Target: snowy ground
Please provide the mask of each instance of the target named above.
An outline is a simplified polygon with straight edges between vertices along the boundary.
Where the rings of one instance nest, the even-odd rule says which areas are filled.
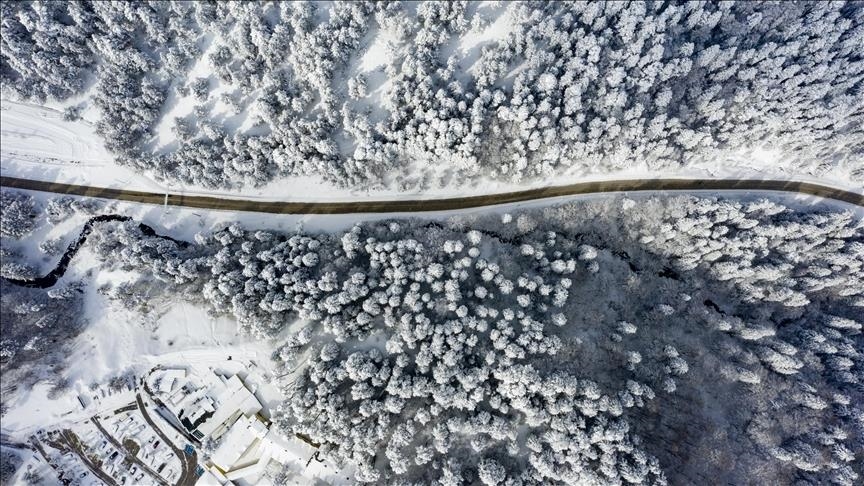
[[[272,348],[267,342],[237,335],[235,322],[229,318],[213,318],[202,308],[183,302],[164,304],[155,317],[146,317],[111,304],[95,291],[101,283],[124,279],[122,272],[98,272],[86,291],[86,310],[90,323],[87,329],[76,338],[65,375],[72,383],[71,390],[53,401],[47,397],[51,385],[43,382],[15,398],[3,420],[3,432],[21,440],[41,430],[56,430],[66,428],[74,431],[91,446],[99,448],[99,441],[90,437],[95,429],[86,422],[93,415],[106,416],[135,401],[135,392],[128,389],[114,393],[103,384],[111,377],[131,370],[138,378],[155,366],[174,367],[180,366],[201,371],[212,369],[220,372],[240,373],[267,409],[265,416],[282,402],[281,394],[273,384],[273,376],[269,358]],[[293,466],[298,484],[307,484],[324,479],[331,484],[338,484],[334,467],[303,457]],[[147,429],[119,430],[115,419],[103,419],[103,425],[118,439],[131,437],[141,444],[148,444]],[[68,278],[81,275],[95,263],[93,255],[83,252],[70,269],[74,272]],[[164,447],[159,459],[143,454],[153,452],[145,447],[139,458],[155,469],[162,463],[171,463]],[[163,423],[162,431],[176,436],[177,444],[182,447],[186,442],[168,425]],[[63,465],[63,470],[72,470],[81,465],[72,458]],[[179,473],[179,466],[166,467],[166,475]],[[111,452],[110,448],[100,452],[105,464]],[[118,470],[107,471],[118,479],[125,474]],[[88,406],[83,409],[78,400],[80,394]],[[89,384],[102,383],[97,389],[91,389]],[[157,414],[153,414],[154,420],[161,421]]]
[[[281,402],[280,392],[272,385],[271,343],[237,334],[237,323],[231,318],[209,316],[204,308],[183,300],[157,302],[150,314],[142,315],[108,299],[97,291],[101,285],[133,280],[136,275],[119,271],[99,271],[96,256],[86,246],[74,260],[64,281],[82,279],[88,282],[85,292],[86,329],[75,339],[64,375],[72,383],[69,391],[53,400],[47,397],[53,385],[43,382],[16,395],[3,419],[2,430],[21,440],[43,428],[69,427],[83,432],[79,425],[90,416],[110,411],[134,401],[134,390],[110,392],[104,384],[110,377],[129,371],[140,377],[154,366],[187,366],[242,374],[257,390],[260,400],[270,409]],[[248,187],[236,191],[214,190],[159,181],[118,164],[93,128],[99,114],[91,107],[78,122],[63,121],[62,105],[53,103],[43,106],[2,99],[0,103],[0,169],[1,175],[94,186],[246,199],[294,201],[343,201],[417,199],[478,195],[597,180],[660,178],[774,179],[814,182],[864,194],[864,184],[853,182],[847,174],[835,172],[819,177],[798,172],[770,151],[754,146],[714,163],[668,172],[651,172],[647,167],[603,174],[574,173],[536,184],[510,184],[487,180],[468,187],[444,187],[415,192],[370,192],[336,188],[314,177],[285,178],[258,188]],[[128,215],[163,234],[190,241],[197,232],[212,230],[236,221],[252,229],[335,231],[346,229],[358,221],[406,217],[399,213],[350,215],[277,215],[169,207],[110,201],[104,212]],[[369,96],[357,103],[371,108],[373,121],[384,118],[390,108],[384,105],[387,80],[383,70],[392,57],[393,33],[382,28],[368,32],[368,44],[350,64],[349,72],[364,75],[369,81]],[[485,3],[470,7],[489,9],[489,23],[473,26],[465,36],[442,49],[442,55],[457,54],[461,65],[472,66],[484,45],[501,38],[510,30],[507,4]],[[190,70],[188,80],[204,76],[210,83],[208,112],[230,132],[253,130],[251,107],[234,116],[219,96],[235,92],[213,75],[207,60],[216,45],[204,38],[204,52]],[[44,224],[25,240],[14,244],[41,273],[53,267],[59,256],[47,257],[39,252],[38,244],[47,239],[62,237],[64,247],[75,238],[87,216],[80,214],[55,226]],[[146,148],[161,153],[177,148],[170,128],[174,117],[192,117],[195,101],[191,94],[180,97],[172,90],[164,114]],[[598,194],[564,197],[485,208],[409,215],[426,219],[444,219],[460,214],[514,211],[563,203],[576,198],[607,198],[611,195]],[[805,207],[821,204],[848,209],[864,218],[864,208],[805,195],[771,193],[789,207]],[[327,476],[326,467],[313,461],[308,469],[298,463],[298,485]],[[24,460],[41,471],[46,484],[59,483],[49,467],[34,456]],[[723,197],[755,198],[768,193],[722,192]],[[29,192],[43,203],[57,195]],[[10,484],[23,484],[22,467]],[[628,193],[635,199],[656,193]],[[83,96],[63,104],[69,106],[87,97]],[[78,396],[88,397],[83,408]],[[103,383],[99,388],[91,389],[92,383]],[[708,191],[692,191],[703,194],[719,194]]]
[[[104,147],[91,122],[85,119],[73,122],[64,121],[61,112],[53,108],[4,100],[0,104],[0,167],[3,175],[100,186],[119,187],[126,186],[158,191],[162,186],[115,163],[112,156]]]
[[[147,370],[156,364],[175,364],[182,361],[193,361],[218,366],[231,354],[236,359],[252,359],[262,367],[268,366],[270,352],[267,343],[237,336],[233,319],[209,317],[204,309],[182,302],[159,302],[147,317],[112,303],[96,290],[105,283],[131,280],[133,276],[120,271],[93,271],[97,265],[95,255],[85,246],[74,259],[61,283],[81,278],[88,282],[85,293],[85,309],[88,326],[76,339],[65,376],[72,382],[72,391],[53,401],[46,398],[51,385],[44,382],[16,397],[3,421],[3,430],[17,435],[26,434],[44,425],[78,420],[81,416],[128,403],[134,399],[133,393],[102,396],[87,389],[92,382],[101,382],[126,370]],[[131,204],[112,204],[103,211],[128,214],[151,224],[160,231],[176,234],[180,238],[191,239],[195,232],[205,229],[197,224],[198,216],[191,211],[184,211],[182,215],[175,208],[166,214],[163,207]],[[30,236],[15,244],[24,254],[27,261],[40,264],[40,271],[47,272],[61,256],[44,257],[37,248],[44,239],[62,237],[64,245],[76,238],[88,215],[77,214],[55,227],[44,221]],[[31,191],[42,207],[55,195]],[[85,413],[76,399],[79,393],[93,399]]]
[[[573,174],[551,180],[544,184],[519,185],[488,181],[469,187],[430,189],[421,193],[386,191],[377,192],[355,191],[333,187],[313,177],[296,177],[279,180],[258,188],[248,187],[238,191],[214,190],[159,182],[117,164],[103,147],[90,122],[85,119],[74,122],[64,121],[60,112],[51,108],[3,100],[0,115],[0,169],[2,175],[85,185],[153,191],[266,200],[315,201],[337,201],[415,199],[486,194],[585,181],[617,179],[667,178],[776,179],[808,181],[864,193],[864,185],[852,182],[848,175],[835,173],[820,177],[796,173],[777,159],[772,152],[757,148],[716,163],[723,168],[700,167],[672,172],[651,172],[646,168],[599,175]]]
[[[25,476],[28,472],[32,472],[40,478],[40,486],[58,486],[62,484],[58,478],[56,472],[38,453],[28,449],[13,449],[23,461],[16,472],[9,481],[8,485],[21,485],[28,484]],[[7,450],[4,446],[3,450]]]
[[[3,421],[3,431],[21,439],[46,426],[55,428],[80,422],[88,417],[126,405],[134,400],[134,393],[130,390],[103,394],[104,386],[94,392],[89,387],[92,382],[102,382],[127,370],[140,376],[155,365],[212,368],[232,373],[255,369],[249,376],[261,392],[262,403],[271,408],[280,402],[279,391],[268,384],[272,375],[269,357],[273,349],[270,343],[238,335],[236,322],[227,317],[213,318],[203,308],[183,301],[157,303],[150,315],[144,316],[109,301],[96,290],[105,283],[116,283],[133,279],[133,275],[118,271],[92,271],[98,267],[95,256],[86,246],[74,260],[65,279],[86,278],[85,312],[90,325],[76,338],[65,375],[72,382],[71,390],[54,401],[47,398],[51,385],[43,382],[14,398]],[[195,233],[219,227],[237,220],[250,228],[291,230],[332,231],[348,228],[357,221],[399,217],[399,214],[385,214],[316,216],[276,215],[222,211],[211,211],[120,202],[112,202],[106,211],[130,216],[153,227],[157,232],[190,241]],[[87,216],[80,214],[54,227],[44,223],[23,244],[33,252],[43,238],[63,237],[67,242],[76,235]],[[567,197],[452,212],[423,213],[422,218],[445,219],[455,215],[483,212],[512,212],[522,208],[539,207],[565,202],[576,197]],[[808,196],[782,193],[774,195],[790,207],[805,207],[821,203],[854,210],[864,218],[864,208]],[[724,192],[729,197],[754,198],[764,194]],[[43,204],[55,195],[30,191]],[[84,410],[78,401],[78,395],[86,396],[88,404]],[[635,199],[655,193],[627,194]],[[605,198],[611,196],[598,194],[578,198]],[[52,266],[53,261],[43,261],[43,271]]]
[[[72,390],[53,401],[46,398],[51,385],[43,382],[15,398],[3,422],[3,429],[21,438],[49,424],[54,427],[77,422],[85,417],[130,403],[135,395],[128,391],[103,396],[88,389],[90,382],[101,382],[125,370],[145,371],[155,365],[188,364],[229,369],[254,362],[260,369],[259,381],[267,407],[273,407],[280,399],[278,391],[266,386],[270,351],[269,344],[237,335],[233,319],[209,317],[203,308],[183,302],[161,304],[153,314],[145,317],[112,304],[95,290],[104,283],[131,280],[132,275],[93,271],[86,293],[87,329],[77,338],[66,375],[72,383]],[[440,190],[420,194],[404,193],[355,193],[331,188],[310,178],[294,179],[240,192],[217,192],[191,188],[168,187],[116,164],[105,150],[89,121],[66,122],[55,109],[4,101],[0,113],[0,165],[3,175],[108,187],[218,195],[254,199],[317,200],[391,199],[481,194],[527,188],[491,182],[470,189]],[[115,202],[105,211],[129,215],[162,233],[190,241],[194,235],[238,220],[248,228],[319,231],[345,230],[357,221],[405,217],[400,214],[328,215],[277,215],[204,210]],[[862,186],[852,184],[848,178],[820,179],[790,175],[779,166],[772,167],[771,153],[759,152],[761,164],[751,169],[744,158],[738,161],[740,172],[725,169],[721,172],[694,171],[671,174],[679,177],[772,178],[806,180],[863,192]],[[37,251],[38,244],[48,238],[63,237],[64,246],[76,236],[87,216],[80,214],[56,226],[43,224],[20,246],[29,261],[38,264],[41,272],[52,268],[57,257],[46,257]],[[423,213],[417,217],[435,219],[480,212],[503,212],[562,203],[575,197],[568,197],[459,211]],[[864,217],[864,209],[806,195],[774,194],[788,205],[802,207],[823,203],[852,210]],[[66,279],[83,276],[96,266],[95,256],[85,249],[75,260]],[[575,177],[552,181],[555,185],[584,180],[644,177],[646,172],[634,171],[601,177]],[[92,399],[85,410],[77,400],[79,393]],[[30,192],[43,203],[57,195]],[[723,192],[724,196],[756,197],[760,194]],[[600,194],[576,197],[587,198],[610,197]],[[651,174],[656,178],[670,174]],[[637,198],[643,194],[629,193]]]
[[[454,211],[442,211],[406,214],[400,213],[379,213],[324,215],[306,215],[270,214],[200,209],[111,201],[102,212],[127,215],[154,228],[157,232],[188,241],[193,240],[196,233],[222,228],[233,222],[240,222],[245,228],[287,231],[297,230],[334,232],[347,229],[359,222],[398,218],[445,219],[455,216],[491,212],[499,213],[514,212],[524,209],[555,205],[578,199],[595,199],[622,196],[605,194],[568,196]],[[14,245],[27,259],[44,273],[53,268],[60,256],[47,257],[38,251],[38,244],[49,238],[62,238],[64,246],[74,239],[88,216],[79,214],[55,226],[44,224],[36,228],[27,239]],[[793,194],[784,192],[714,191],[687,191],[693,195],[745,198],[773,197],[788,206],[801,209],[818,205],[844,210],[850,210],[864,218],[864,207],[803,194]],[[22,191],[34,196],[44,208],[47,201],[58,196],[54,194],[32,191]],[[630,198],[650,197],[657,194],[653,191],[625,193]],[[75,265],[82,265],[81,261],[86,252],[82,252]]]
[[[95,256],[86,246],[74,260],[64,280],[81,278],[89,273],[85,307],[89,326],[77,339],[68,375],[76,391],[84,393],[90,382],[103,380],[126,369],[145,370],[157,364],[207,363],[211,366],[226,366],[228,371],[239,362],[253,361],[259,366],[266,367],[272,350],[267,343],[236,335],[236,323],[230,318],[209,316],[203,308],[182,302],[162,303],[147,317],[110,303],[96,291],[104,283],[129,281],[134,277],[119,271],[92,271],[98,265]],[[107,212],[128,215],[153,227],[157,232],[181,239],[192,240],[195,233],[221,227],[237,220],[250,229],[333,231],[348,228],[358,221],[394,218],[400,214],[330,215],[277,215],[223,211],[211,211],[120,202],[114,202]],[[23,432],[45,424],[64,420],[68,414],[81,410],[73,393],[55,401],[45,400],[49,384],[37,386],[16,400],[3,424],[4,430]],[[44,224],[21,245],[33,254],[27,257],[32,261],[41,238],[63,236],[67,242],[76,236],[87,216],[78,215],[56,227]],[[445,219],[456,215],[491,211],[501,213],[562,203],[575,197],[566,197],[451,212],[423,213],[422,218]],[[864,208],[810,196],[783,194],[774,194],[786,205],[801,208],[819,204],[850,210],[864,217]],[[725,192],[723,196],[753,198],[764,194]],[[43,203],[54,195],[36,192],[28,192]],[[631,198],[647,197],[654,193],[628,193]],[[53,261],[43,261],[43,271],[53,266]],[[610,196],[599,194],[579,198],[601,198]],[[231,355],[234,363],[226,359]]]

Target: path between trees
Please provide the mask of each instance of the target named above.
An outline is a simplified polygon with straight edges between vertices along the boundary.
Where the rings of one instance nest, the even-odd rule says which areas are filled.
[[[645,179],[594,181],[478,196],[414,200],[315,202],[261,201],[165,193],[157,193],[111,188],[94,187],[1,176],[0,185],[5,187],[150,204],[178,206],[195,208],[283,214],[334,214],[420,212],[464,209],[566,196],[616,192],[655,191],[688,191],[703,190],[726,191],[774,191],[806,194],[845,202],[864,207],[864,194],[808,182],[777,180],[677,179]]]

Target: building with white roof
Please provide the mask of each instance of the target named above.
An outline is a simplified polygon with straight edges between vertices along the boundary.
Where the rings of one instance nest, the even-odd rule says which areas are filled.
[[[181,368],[173,368],[171,369],[166,369],[160,370],[161,372],[156,378],[158,384],[157,388],[160,393],[170,393],[175,387],[179,387],[180,382],[186,377],[186,370]]]
[[[205,469],[194,485],[196,486],[230,486],[234,484],[222,475],[214,467],[209,469]]]
[[[268,427],[256,416],[245,416],[238,419],[223,437],[220,445],[210,458],[214,465],[224,473],[245,465],[239,460],[249,451],[256,448],[268,432]]]
[[[239,376],[235,375],[226,381],[223,390],[215,398],[216,405],[212,415],[197,426],[193,433],[200,438],[207,437],[219,438],[239,417],[254,415],[261,411],[263,407],[253,393],[247,389]]]
[[[210,472],[225,485],[240,480],[253,482],[263,474],[272,459],[283,464],[312,456],[315,452],[314,448],[300,441],[288,440],[269,428],[258,415],[240,417],[223,436],[220,445],[210,457]]]
[[[184,370],[160,370],[157,377],[155,371],[149,382],[165,406],[187,431],[199,439],[211,438],[219,440],[219,446],[208,459],[197,485],[206,486],[244,484],[253,484],[262,477],[271,460],[286,464],[292,461],[306,463],[316,452],[314,447],[299,440],[287,439],[271,428],[261,415],[264,406],[238,375],[227,377],[212,372],[187,374]]]
[[[152,383],[156,389],[156,394],[187,431],[200,440],[208,437],[219,438],[239,417],[257,415],[264,408],[252,391],[248,389],[238,374],[227,378],[211,372],[202,375],[194,374],[187,377],[185,370],[177,370],[160,370],[154,374]]]

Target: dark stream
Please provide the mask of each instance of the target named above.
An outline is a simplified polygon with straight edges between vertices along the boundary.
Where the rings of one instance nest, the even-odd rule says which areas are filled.
[[[128,216],[116,215],[99,215],[91,218],[86,222],[77,239],[70,244],[54,269],[46,275],[30,280],[24,280],[3,278],[4,280],[12,284],[24,287],[35,288],[49,288],[55,285],[58,280],[64,275],[70,262],[84,243],[91,232],[95,223],[115,221],[130,221],[132,218]],[[174,239],[170,237],[157,234],[153,228],[143,223],[137,224],[143,234],[149,237],[156,237],[166,239],[174,242],[183,247],[189,246],[187,242]]]

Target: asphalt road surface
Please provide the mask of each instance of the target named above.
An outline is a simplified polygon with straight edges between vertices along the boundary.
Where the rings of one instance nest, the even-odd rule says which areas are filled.
[[[260,201],[203,196],[157,193],[110,188],[105,188],[39,181],[1,176],[0,185],[5,187],[152,204],[223,210],[286,214],[331,214],[421,212],[465,209],[564,196],[601,193],[641,191],[692,191],[696,190],[735,191],[777,191],[806,194],[845,202],[864,207],[864,194],[844,190],[807,182],[776,180],[673,179],[648,179],[595,181],[478,196],[417,200],[322,202],[298,202]]]
[[[136,396],[137,403],[142,415],[156,434],[160,437],[164,445],[171,448],[180,461],[182,470],[176,486],[193,486],[197,481],[198,477],[196,473],[198,464],[196,451],[191,454],[187,454],[175,445],[171,440],[151,418],[146,408],[145,404],[139,392]]]
[[[77,455],[89,470],[105,484],[109,486],[119,486],[116,481],[104,471],[87,456],[86,451],[83,450],[80,443],[70,430],[64,429],[60,434],[60,440],[57,444],[66,448],[66,452],[70,451]],[[43,452],[43,457],[48,457]]]
[[[155,471],[142,461],[135,456],[131,455],[127,449],[103,427],[97,416],[93,416],[91,419],[94,425],[111,444],[126,457],[129,462],[137,464],[143,471],[147,473],[160,484],[167,486],[169,483],[163,479],[161,475]],[[140,447],[146,446],[148,444],[141,444]]]

